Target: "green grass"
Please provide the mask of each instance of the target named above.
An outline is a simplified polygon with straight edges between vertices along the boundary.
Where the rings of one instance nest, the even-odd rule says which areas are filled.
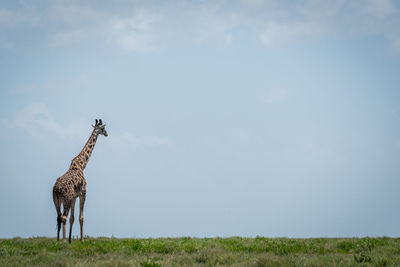
[[[48,266],[143,266],[147,267],[164,266],[318,266],[400,266],[400,238],[313,238],[308,239],[266,238],[262,237],[250,238],[235,237],[229,238],[187,238],[129,239],[103,238],[89,238],[83,242],[74,239],[72,244],[48,238],[41,238],[17,239],[0,239],[0,266],[29,266],[33,265]]]

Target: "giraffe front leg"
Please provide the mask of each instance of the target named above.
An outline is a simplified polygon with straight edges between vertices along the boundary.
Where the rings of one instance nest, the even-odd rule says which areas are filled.
[[[70,223],[69,239],[68,240],[70,244],[71,242],[72,228],[74,221],[74,210],[76,198],[72,201],[71,209],[70,222]]]
[[[80,240],[83,241],[83,221],[84,223],[83,211],[86,195],[86,191],[83,191],[79,197],[80,199],[80,214],[79,218],[80,226]]]

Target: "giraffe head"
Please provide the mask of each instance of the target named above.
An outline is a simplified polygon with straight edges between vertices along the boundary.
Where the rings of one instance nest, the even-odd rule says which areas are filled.
[[[106,124],[103,124],[101,119],[97,120],[96,118],[95,125],[93,125],[91,126],[95,128],[94,129],[97,134],[97,135],[101,135],[108,136],[108,134],[106,130],[105,129]]]

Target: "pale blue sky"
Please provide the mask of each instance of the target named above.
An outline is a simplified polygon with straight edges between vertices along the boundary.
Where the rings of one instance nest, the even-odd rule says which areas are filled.
[[[392,0],[283,1],[273,0],[212,1],[24,1],[0,2],[0,237],[56,236],[56,214],[52,200],[51,189],[56,179],[66,171],[72,158],[79,153],[90,134],[93,120],[100,117],[107,125],[108,137],[100,136],[85,172],[88,185],[85,209],[85,232],[91,236],[143,237],[176,236],[286,236],[290,237],[343,236],[400,236],[400,164],[400,2]],[[75,224],[73,234],[78,235],[79,227]]]

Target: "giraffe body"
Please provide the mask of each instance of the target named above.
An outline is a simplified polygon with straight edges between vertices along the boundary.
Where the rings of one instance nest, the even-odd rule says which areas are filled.
[[[63,226],[63,238],[65,241],[66,235],[66,220],[69,213],[71,210],[70,221],[69,242],[71,242],[72,227],[74,222],[74,211],[76,199],[79,197],[80,201],[80,213],[79,217],[80,227],[80,237],[83,242],[83,210],[86,197],[86,182],[83,171],[85,168],[95,145],[99,134],[106,136],[108,135],[104,128],[106,126],[96,120],[96,124],[91,135],[81,152],[73,159],[69,168],[66,173],[57,179],[53,189],[53,199],[57,213],[57,240],[59,240],[61,225]],[[63,211],[61,214],[61,204],[63,207]]]

